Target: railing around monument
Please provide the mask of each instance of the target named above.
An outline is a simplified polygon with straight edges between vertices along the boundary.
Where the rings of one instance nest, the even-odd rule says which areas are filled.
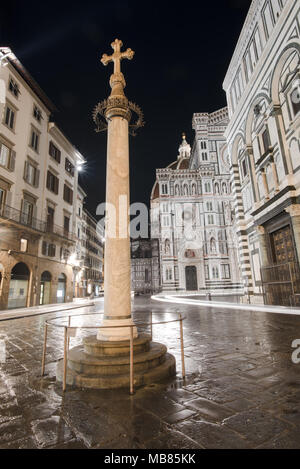
[[[94,315],[102,315],[105,313],[91,313],[85,314],[70,315],[66,318],[58,318],[50,319],[45,321],[43,350],[42,359],[41,376],[45,376],[45,367],[47,343],[48,331],[48,326],[56,327],[64,329],[64,346],[63,369],[63,392],[66,392],[67,369],[68,355],[71,334],[69,331],[74,331],[75,333],[77,329],[87,330],[121,328],[125,327],[130,329],[130,365],[129,369],[130,379],[130,395],[134,394],[134,345],[133,328],[137,327],[136,323],[132,325],[102,326],[98,325],[88,326],[71,326],[71,318]],[[180,338],[181,360],[182,379],[184,380],[186,375],[185,372],[184,346],[183,329],[183,322],[186,318],[179,313],[178,314],[178,319],[166,321],[152,322],[152,313],[151,311],[151,322],[143,323],[138,323],[138,326],[150,326],[151,334],[151,339],[152,341],[153,329],[153,325],[167,324],[176,322],[180,322]],[[61,319],[67,319],[67,324],[54,324],[53,322]]]

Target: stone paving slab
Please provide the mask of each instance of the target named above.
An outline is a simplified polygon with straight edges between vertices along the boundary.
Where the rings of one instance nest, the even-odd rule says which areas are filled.
[[[179,330],[177,323],[154,327],[154,340],[166,344],[177,359],[177,377],[163,383],[154,383],[138,390],[130,397],[128,389],[103,391],[68,388],[65,395],[55,377],[56,361],[63,356],[63,332],[50,328],[46,361],[46,377],[40,378],[44,319],[64,315],[53,313],[0,322],[0,342],[5,345],[5,356],[0,355],[0,448],[48,448],[74,449],[79,448],[136,449],[273,448],[300,448],[300,365],[291,363],[292,341],[300,337],[300,317],[249,311],[230,310],[217,307],[208,309],[203,306],[180,305],[180,312],[185,315],[184,332],[187,376],[184,382],[181,377]],[[135,299],[136,319],[141,322],[148,319],[147,310],[153,309],[156,319],[172,319],[179,306],[154,302],[139,297]],[[82,323],[91,323],[91,306],[81,309],[87,315],[81,318]],[[71,347],[79,345],[86,333],[82,332],[71,340]],[[100,302],[92,310],[102,309]]]

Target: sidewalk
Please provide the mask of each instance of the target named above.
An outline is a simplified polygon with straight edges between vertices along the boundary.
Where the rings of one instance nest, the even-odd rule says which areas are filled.
[[[75,298],[73,302],[64,303],[56,304],[51,304],[39,306],[35,306],[24,308],[20,308],[8,310],[0,310],[0,321],[27,317],[45,314],[50,313],[60,312],[69,310],[78,309],[83,307],[94,306],[96,302],[102,301],[103,297],[99,297],[92,300],[88,298]]]

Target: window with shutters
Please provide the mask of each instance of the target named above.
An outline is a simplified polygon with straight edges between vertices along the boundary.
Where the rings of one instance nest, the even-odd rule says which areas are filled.
[[[73,164],[70,162],[68,158],[66,158],[65,161],[65,168],[66,172],[70,174],[73,178],[74,175],[74,172],[75,168]]]
[[[67,236],[69,232],[70,218],[68,216],[64,216],[64,234]]]
[[[25,162],[24,171],[24,180],[29,184],[37,188],[39,185],[39,178],[40,172],[35,165],[32,164],[28,161]]]
[[[9,83],[8,88],[10,92],[14,95],[14,97],[18,98],[20,92],[18,83],[11,77],[9,81]]]
[[[54,244],[49,243],[45,241],[43,241],[42,244],[42,253],[44,256],[51,257],[55,257],[56,253],[56,245]]]
[[[40,124],[42,117],[42,113],[40,109],[35,105],[34,104],[33,111],[33,116]]]
[[[33,128],[31,129],[31,133],[29,145],[32,149],[38,153],[39,151],[39,143],[40,135],[38,131]]]
[[[49,154],[53,159],[59,163],[60,163],[61,159],[61,152],[51,140],[49,143]]]
[[[16,153],[11,148],[4,144],[5,143],[0,142],[0,166],[4,167],[10,171],[14,171],[15,167],[15,161]]]
[[[3,207],[4,207],[6,198],[6,190],[5,190],[0,187],[0,215]]]
[[[33,220],[33,213],[34,205],[31,201],[24,199],[22,204],[21,223],[28,225],[31,225]]]
[[[56,194],[58,194],[59,186],[59,180],[52,172],[48,170],[47,175],[47,179],[46,186],[48,189]]]
[[[48,206],[47,209],[47,230],[48,232],[52,232],[53,231],[54,221],[55,209],[52,207]]]
[[[10,130],[14,130],[15,128],[16,113],[16,109],[9,103],[7,103],[5,108],[3,118],[3,122]]]
[[[74,203],[73,202],[73,191],[70,187],[65,184],[64,187],[64,195],[63,197],[66,202],[70,204]]]

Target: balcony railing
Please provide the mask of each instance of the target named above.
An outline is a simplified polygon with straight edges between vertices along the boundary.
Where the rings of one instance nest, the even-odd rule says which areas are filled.
[[[50,224],[45,221],[37,219],[30,214],[21,211],[12,207],[4,205],[0,209],[0,217],[1,217],[40,232],[45,233],[52,233],[57,235],[68,239],[73,241],[76,239],[75,234],[71,232],[62,227],[58,226],[54,224]]]

